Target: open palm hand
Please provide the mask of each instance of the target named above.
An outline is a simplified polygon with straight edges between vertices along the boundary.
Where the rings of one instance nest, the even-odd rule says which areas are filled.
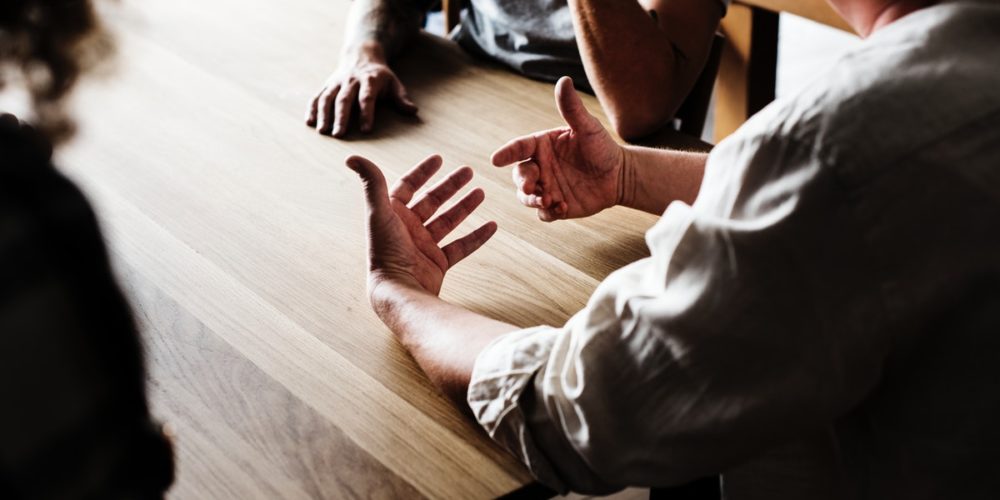
[[[441,167],[442,159],[436,155],[426,159],[407,173],[389,189],[381,171],[375,164],[360,156],[348,157],[346,164],[361,176],[367,201],[369,257],[369,292],[381,280],[395,280],[419,287],[435,295],[439,295],[445,273],[453,266],[483,245],[495,232],[498,226],[493,222],[488,222],[471,233],[442,247],[439,243],[469,216],[485,200],[482,189],[472,190],[458,202],[432,220],[432,216],[463,187],[473,178],[472,168],[463,167],[454,171],[411,203],[415,193],[422,188]]]

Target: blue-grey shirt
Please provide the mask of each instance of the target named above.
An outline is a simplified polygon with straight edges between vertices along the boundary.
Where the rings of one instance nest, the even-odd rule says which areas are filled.
[[[571,11],[566,0],[470,0],[468,8],[463,11],[460,25],[452,35],[453,39],[469,51],[492,58],[529,77],[553,82],[562,76],[571,76],[578,87],[589,88],[575,38]],[[730,0],[719,0],[726,6]]]

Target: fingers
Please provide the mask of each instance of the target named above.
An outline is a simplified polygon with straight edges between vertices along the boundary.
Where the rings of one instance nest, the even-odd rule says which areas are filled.
[[[399,79],[393,76],[391,81],[389,90],[393,101],[397,108],[402,113],[412,115],[418,113],[418,108],[414,102],[409,97],[405,87]]]
[[[516,193],[518,200],[527,207],[536,209],[537,216],[541,221],[550,222],[565,218],[569,205],[564,201],[556,199],[557,193],[548,192],[544,181],[539,178],[545,174],[533,160],[527,160],[519,163],[512,169],[515,185],[517,186]]]
[[[360,117],[360,128],[363,133],[367,133],[372,130],[374,123],[376,102],[383,89],[384,84],[384,80],[379,78],[370,78],[361,82],[358,98]]]
[[[358,77],[344,78],[340,84],[326,86],[311,102],[305,117],[307,125],[314,127],[322,134],[328,134],[341,138],[348,132],[352,111],[357,100],[359,124],[361,131],[366,133],[373,130],[378,99],[387,94],[401,113],[415,114],[418,108],[408,96],[406,89],[395,75],[388,72],[368,74]]]
[[[426,225],[427,230],[435,243],[439,242],[463,222],[485,199],[485,195],[483,189],[475,189],[469,193],[455,205]]]
[[[546,222],[553,222],[557,220],[565,219],[568,208],[567,202],[558,202],[550,206],[536,209],[536,214],[541,221]]]
[[[540,169],[535,161],[531,160],[519,162],[512,170],[513,181],[516,187],[515,193],[519,201],[524,205],[530,208],[543,208],[547,206],[550,196],[546,195],[544,188],[539,182]]]
[[[441,168],[443,161],[439,155],[432,155],[421,162],[401,177],[393,186],[389,196],[398,200],[404,204],[409,204],[415,192],[422,188],[431,177]]]
[[[538,183],[540,172],[538,164],[532,160],[525,160],[517,164],[512,170],[513,181],[519,192],[530,195],[535,194],[539,187]]]
[[[363,184],[370,217],[377,218],[384,217],[392,212],[388,194],[388,190],[384,176],[380,169],[373,163],[364,157],[353,155],[345,159],[345,164],[360,176]]]
[[[497,228],[497,224],[491,221],[485,224],[471,233],[459,239],[454,241],[442,248],[450,267],[455,265],[469,255],[473,253],[477,250],[496,233]]]
[[[579,96],[576,92],[571,78],[564,76],[557,83],[555,89],[555,93],[558,109],[565,122],[569,125],[572,130],[579,132],[592,132],[602,128],[599,122],[588,112]]]
[[[313,97],[308,108],[306,112],[305,121],[307,126],[314,127],[316,126],[317,120],[319,103],[322,92]]]
[[[464,166],[454,171],[427,191],[410,209],[421,221],[425,221],[431,217],[439,208],[459,191],[463,187],[470,182],[473,176],[473,172],[470,167]]]
[[[333,109],[334,101],[340,90],[340,84],[334,86],[325,88],[319,95],[317,101],[317,106],[318,114],[317,121],[318,123],[316,127],[318,132],[322,134],[329,133],[333,123]]]
[[[531,208],[542,209],[547,206],[547,201],[545,196],[541,193],[535,194],[525,194],[519,191],[515,193],[517,198],[524,206]]]
[[[494,166],[501,167],[523,160],[530,158],[535,155],[538,145],[538,140],[537,135],[531,135],[513,139],[494,152],[491,157],[491,162]]]
[[[353,81],[342,87],[335,101],[335,110],[331,135],[335,137],[341,137],[346,134],[354,102],[357,97],[360,85],[358,81]]]

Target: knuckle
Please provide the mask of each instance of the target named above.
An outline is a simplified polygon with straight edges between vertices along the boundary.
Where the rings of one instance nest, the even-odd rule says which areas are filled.
[[[437,222],[440,228],[445,229],[451,229],[455,227],[455,217],[451,212],[440,215]]]
[[[426,194],[425,199],[433,206],[439,206],[443,200],[441,194],[436,190],[432,190]]]

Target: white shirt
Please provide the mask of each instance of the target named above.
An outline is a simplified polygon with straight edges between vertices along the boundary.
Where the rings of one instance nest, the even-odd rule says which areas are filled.
[[[692,207],[675,201],[645,237],[652,255],[611,274],[596,290],[586,307],[561,327],[534,327],[497,338],[477,359],[467,401],[488,433],[523,460],[540,481],[560,491],[605,492],[625,486],[667,486],[723,471],[727,498],[992,498],[1000,492],[1000,208],[1000,3],[966,0],[925,8],[881,29],[803,92],[766,108],[710,154],[700,195]]]

